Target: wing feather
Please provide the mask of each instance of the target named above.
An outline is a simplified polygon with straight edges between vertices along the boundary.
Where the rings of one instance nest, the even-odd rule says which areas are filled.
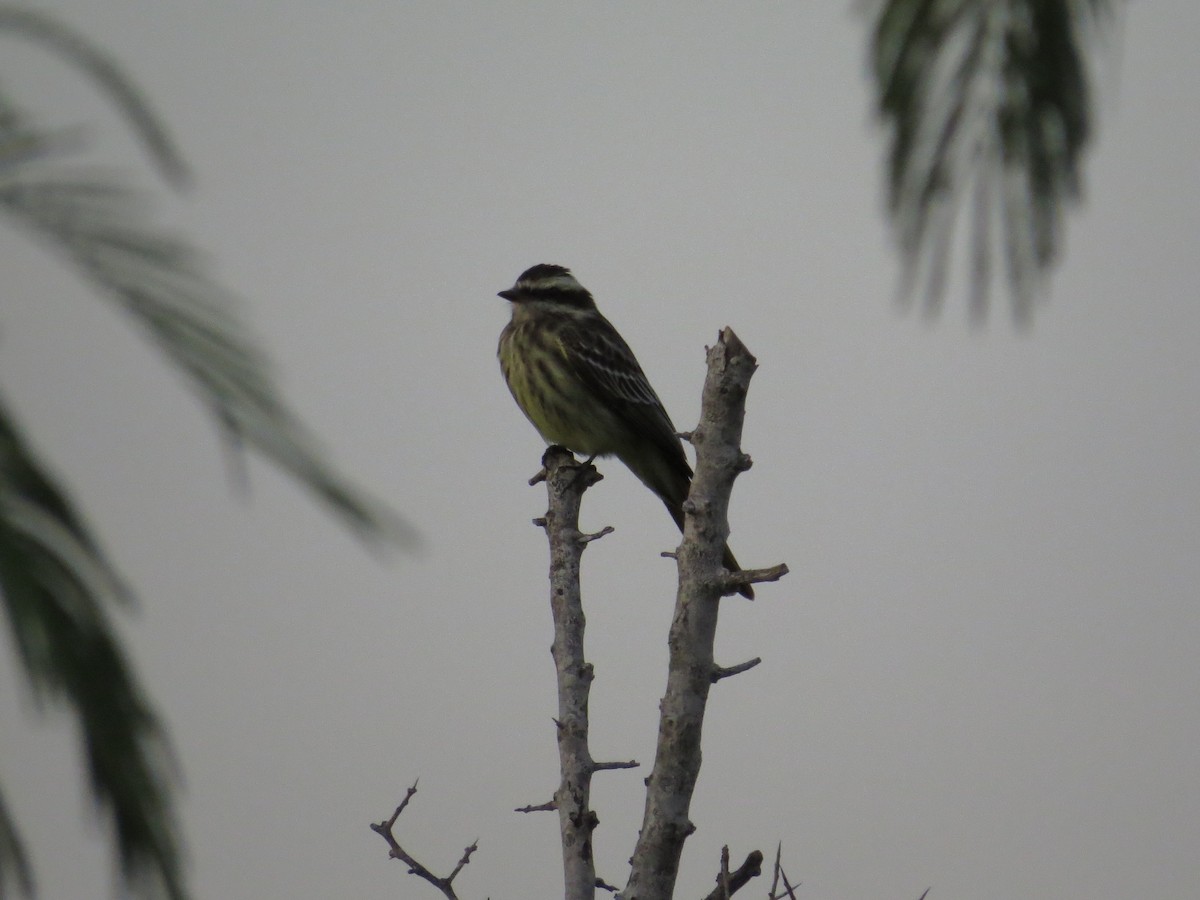
[[[660,448],[672,465],[686,469],[688,478],[691,473],[673,423],[629,346],[608,321],[600,317],[602,323],[599,328],[594,318],[585,328],[573,320],[560,336],[571,350],[567,355],[577,375],[607,407],[630,426],[631,438],[649,441]]]

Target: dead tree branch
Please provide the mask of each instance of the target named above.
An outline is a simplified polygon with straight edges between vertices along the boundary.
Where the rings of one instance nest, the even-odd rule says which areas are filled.
[[[639,762],[635,760],[627,761],[613,761],[595,762],[593,765],[593,771],[595,772],[611,770],[635,768],[640,766]]]
[[[465,848],[463,854],[449,875],[442,877],[436,875],[401,847],[394,835],[394,826],[399,817],[417,791],[417,782],[408,788],[405,796],[389,819],[370,825],[371,829],[384,838],[390,848],[389,857],[400,860],[409,866],[409,872],[419,876],[439,889],[448,900],[459,900],[452,886],[453,880],[469,861],[471,856],[477,850],[478,840]]]
[[[740,448],[746,393],[757,362],[733,332],[726,327],[708,353],[708,373],[703,391],[700,423],[690,436],[696,451],[696,473],[684,508],[686,516],[683,541],[676,555],[680,581],[669,637],[669,670],[666,690],[660,705],[660,720],[655,762],[648,781],[643,824],[631,862],[631,876],[621,896],[626,900],[671,900],[685,839],[696,829],[687,815],[701,764],[701,736],[706,703],[714,674],[722,671],[713,660],[713,645],[721,597],[737,589],[722,564],[723,549],[729,532],[727,513],[733,481],[750,463]],[[759,580],[745,571],[739,575],[748,582]],[[777,568],[779,578],[786,570]]]
[[[771,886],[768,892],[768,900],[776,900],[777,896],[776,891],[778,885],[781,867],[781,840],[777,845],[777,851],[773,868],[773,877]]]
[[[590,807],[590,782],[596,767],[588,747],[588,702],[593,671],[584,654],[585,618],[581,602],[579,574],[582,553],[591,542],[612,529],[605,529],[594,535],[584,535],[578,529],[578,515],[583,492],[600,478],[591,464],[579,464],[565,448],[551,446],[542,459],[550,506],[542,523],[550,542],[550,592],[554,631],[552,654],[555,663],[558,689],[557,737],[560,761],[560,785],[553,798],[560,822],[566,900],[592,900],[596,882],[591,836],[599,820]]]
[[[773,868],[773,880],[767,896],[769,900],[798,900],[796,893],[796,888],[798,884],[794,886],[789,882],[781,864],[781,841],[777,846],[777,851]],[[784,891],[777,891],[781,878],[784,885]]]
[[[753,668],[761,663],[761,658],[757,657],[728,668],[714,665],[710,678],[713,683],[725,678],[740,674]]]
[[[552,811],[556,811],[558,808],[557,802],[553,800],[541,804],[533,805],[527,805],[523,807],[516,808],[514,812],[526,813]]]
[[[761,874],[761,866],[764,858],[762,853],[757,850],[751,852],[737,869],[731,872],[728,869],[728,851],[726,846],[722,854],[722,871],[717,878],[717,886],[703,900],[725,900],[743,887],[753,878]]]

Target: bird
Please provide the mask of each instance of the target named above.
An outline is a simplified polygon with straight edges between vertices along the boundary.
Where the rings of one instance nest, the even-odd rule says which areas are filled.
[[[659,497],[681,531],[684,526],[683,502],[687,498],[693,473],[674,425],[629,345],[598,309],[592,296],[566,267],[540,263],[522,272],[512,287],[497,293],[511,305],[511,318],[500,334],[498,356],[504,379],[519,408],[546,441],[590,458],[616,456],[641,482]],[[723,553],[723,565],[730,571],[741,571],[727,544]],[[752,600],[754,591],[747,583],[738,592]]]

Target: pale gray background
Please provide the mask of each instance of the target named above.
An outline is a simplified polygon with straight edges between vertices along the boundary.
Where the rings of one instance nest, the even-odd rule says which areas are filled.
[[[783,841],[788,873],[818,898],[1004,898],[1192,898],[1200,894],[1200,710],[1198,312],[1200,6],[1190,0],[1134,4],[1100,74],[1100,140],[1088,166],[1088,205],[1070,221],[1069,252],[1030,334],[1015,334],[1002,307],[978,330],[957,298],[933,325],[892,304],[898,269],[881,213],[881,137],[870,116],[863,23],[845,3],[627,4],[258,3],[61,0],[43,3],[120,57],[150,94],[196,167],[193,195],[163,204],[161,222],[204,246],[272,351],[289,394],[345,467],[413,518],[425,536],[422,554],[379,565],[283,477],[253,460],[248,502],[233,493],[212,423],[139,336],[40,248],[7,230],[0,383],[27,427],[71,486],[144,598],[142,615],[121,626],[169,724],[187,777],[185,820],[200,898],[431,898],[368,830],[420,775],[421,791],[398,828],[403,844],[443,872],[474,837],[481,848],[458,882],[463,897],[552,897],[560,893],[555,817],[509,811],[548,799],[556,781],[545,542],[528,520],[544,511],[543,491],[526,487],[543,447],[504,389],[493,354],[508,309],[494,294],[533,262],[569,264],[634,347],[680,429],[695,422],[705,347],[729,323],[759,358],[743,445],[756,461],[735,493],[732,545],[747,566],[789,562],[791,577],[725,609],[718,649],[723,664],[761,654],[763,665],[715,690],[679,896],[708,891],[724,841],[736,856]],[[585,504],[584,526],[617,528],[585,556],[596,755],[651,761],[673,583],[674,528],[657,502],[616,463]],[[44,899],[104,898],[112,890],[106,845],[86,817],[73,731],[60,714],[44,725],[27,713],[7,648],[0,678],[0,775],[35,855]],[[9,90],[60,124],[89,123],[101,159],[150,184],[137,149],[90,86],[41,52],[6,37],[2,75]],[[641,815],[641,772],[597,777],[599,873],[621,882]]]

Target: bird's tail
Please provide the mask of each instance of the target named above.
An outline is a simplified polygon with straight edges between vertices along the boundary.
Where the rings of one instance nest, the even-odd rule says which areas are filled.
[[[676,503],[667,498],[660,495],[668,511],[682,533],[684,525],[684,515],[681,503]],[[739,572],[741,568],[727,543],[723,550],[722,564],[729,572]],[[745,598],[753,600],[755,595],[752,586],[748,584],[738,589],[738,593]]]
[[[682,533],[684,526],[684,516],[682,504],[690,489],[692,473],[679,446],[677,456],[665,452],[652,454],[619,454],[619,456],[635,475],[661,499]],[[727,544],[724,549],[722,563],[729,572],[737,572],[741,569]],[[755,598],[752,586],[746,585],[737,592],[748,599]]]
[[[726,544],[723,551],[723,564],[726,569],[731,572],[737,572],[742,570],[727,543]],[[755,595],[751,585],[747,584],[739,588],[738,593],[742,596],[753,601]]]

